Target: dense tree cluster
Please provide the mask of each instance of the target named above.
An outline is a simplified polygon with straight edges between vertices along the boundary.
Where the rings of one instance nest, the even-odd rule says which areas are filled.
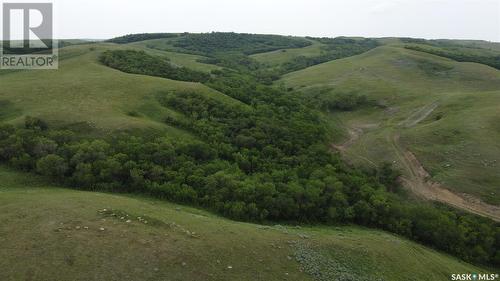
[[[167,58],[147,54],[143,51],[127,50],[111,50],[103,52],[99,59],[104,65],[129,73],[148,75],[183,81],[202,82],[207,81],[210,76],[206,73],[189,69],[190,68],[174,66]]]
[[[307,94],[309,104],[315,108],[317,108],[323,111],[328,111],[332,112],[339,111],[352,111],[360,108],[367,105],[373,104],[373,102],[369,100],[367,96],[356,91],[339,92],[329,88],[324,89],[317,89],[312,93]]]
[[[248,56],[241,53],[232,52],[230,53],[224,53],[218,54],[213,56],[200,59],[198,61],[202,63],[213,64],[224,67],[239,71],[250,72],[258,71],[262,66],[259,62],[252,58]]]
[[[259,130],[268,128],[257,120],[253,124],[243,122],[253,120],[251,110],[247,110],[242,114],[235,112],[235,108],[225,108],[196,94],[166,94],[164,102],[187,115],[186,127],[201,136],[209,132],[212,137],[205,142],[193,141],[176,141],[164,138],[151,139],[125,135],[104,140],[82,139],[72,132],[43,129],[43,121],[27,120],[25,128],[15,128],[9,125],[0,125],[0,159],[19,169],[33,171],[66,184],[85,189],[118,192],[130,192],[143,193],[160,198],[205,207],[235,219],[260,221],[271,220],[334,223],[355,223],[367,226],[382,228],[448,252],[468,261],[500,265],[500,227],[491,221],[472,215],[460,213],[441,206],[405,202],[389,192],[381,183],[391,184],[397,176],[390,168],[371,173],[364,173],[346,166],[334,155],[327,152],[325,147],[316,144],[301,150],[304,146],[300,144],[289,146],[285,141],[274,143],[266,139]],[[227,136],[239,123],[244,124],[231,139]],[[220,125],[233,118],[237,119],[233,125]]]
[[[242,53],[246,55],[270,51],[287,48],[301,48],[312,44],[308,41],[300,38],[288,36],[270,35],[251,34],[227,32],[213,32],[211,33],[198,33],[200,34],[191,33],[185,34],[174,42],[174,46],[195,54],[208,55],[219,53],[233,52]]]
[[[308,37],[308,40],[300,38],[270,35],[213,32],[199,34],[185,33],[173,40],[167,50],[196,54],[206,56],[198,62],[218,65],[254,76],[260,83],[270,84],[284,74],[306,68],[310,66],[363,53],[380,45],[374,39],[353,39],[341,37],[335,38],[318,38]],[[320,55],[311,57],[301,56],[296,57],[278,66],[269,66],[250,57],[251,54],[259,53],[282,49],[301,48],[311,45],[311,40],[315,40],[325,45]],[[153,45],[147,47],[161,49]]]
[[[141,41],[156,39],[169,38],[174,38],[180,36],[179,34],[173,33],[144,33],[140,34],[131,34],[114,38],[108,40],[108,42],[120,44],[124,44]]]

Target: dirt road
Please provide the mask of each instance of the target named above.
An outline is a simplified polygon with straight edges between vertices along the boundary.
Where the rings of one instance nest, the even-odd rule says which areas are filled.
[[[347,129],[349,136],[348,140],[341,144],[333,144],[331,145],[334,151],[335,150],[341,152],[342,154],[346,154],[347,153],[347,149],[352,145],[364,134],[366,129],[371,129],[376,128],[380,125],[378,124],[366,124],[362,125],[359,125],[355,127],[347,128]],[[351,152],[351,155],[360,159],[364,161],[374,167],[377,167],[377,164],[371,160],[359,154],[352,154]]]
[[[395,132],[387,134],[387,142],[395,153],[397,161],[406,172],[400,179],[403,185],[422,199],[437,201],[480,215],[488,217],[496,221],[500,221],[500,207],[488,204],[477,198],[469,194],[453,192],[439,183],[431,181],[431,177],[412,152],[401,145],[399,132],[400,128],[408,128],[415,126],[430,115],[438,106],[438,102],[434,102],[424,106],[413,113],[405,120],[399,123],[399,128],[396,128]],[[333,148],[344,154],[346,154],[349,147],[361,138],[364,132],[363,126],[348,129],[349,135],[349,139],[341,145],[332,145]],[[374,162],[361,155],[353,155],[362,158],[372,163]],[[368,125],[370,128],[374,125]]]
[[[399,134],[396,133],[391,140],[393,146],[400,163],[408,172],[408,176],[401,176],[401,181],[405,187],[412,191],[416,195],[424,199],[437,201],[480,215],[488,217],[496,221],[500,221],[500,207],[488,204],[477,198],[468,194],[453,192],[436,182],[430,180],[431,177],[418,160],[413,153],[403,148],[399,141]]]

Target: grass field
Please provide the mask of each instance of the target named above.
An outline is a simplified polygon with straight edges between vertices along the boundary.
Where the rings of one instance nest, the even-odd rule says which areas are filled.
[[[404,49],[397,46],[383,46],[360,55],[344,59],[328,62],[286,75],[282,80],[287,86],[302,91],[307,99],[324,92],[330,95],[345,93],[356,93],[366,95],[372,103],[350,112],[337,112],[331,113],[332,120],[344,122],[346,130],[343,136],[338,136],[333,141],[337,143],[343,143],[348,137],[347,130],[358,131],[359,138],[345,151],[351,161],[361,165],[376,165],[384,161],[393,162],[406,173],[407,171],[398,158],[392,142],[395,134],[400,135],[401,146],[415,154],[434,180],[443,184],[446,188],[475,195],[490,203],[500,204],[500,149],[498,123],[498,112],[500,112],[500,71],[484,65],[473,63],[460,63],[433,55]]]
[[[230,221],[199,210],[135,196],[116,195],[78,191],[54,187],[35,176],[11,171],[0,166],[0,241],[2,245],[2,257],[0,261],[0,280],[7,280],[362,280],[448,280],[451,273],[483,272],[488,270],[477,268],[435,251],[384,232],[354,227],[320,227],[266,226]]]

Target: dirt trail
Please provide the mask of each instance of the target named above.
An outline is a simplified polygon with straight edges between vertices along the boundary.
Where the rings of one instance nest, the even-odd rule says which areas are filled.
[[[431,181],[429,173],[424,168],[412,152],[404,148],[400,142],[400,137],[399,132],[387,135],[387,140],[395,152],[399,162],[403,169],[407,170],[407,175],[401,177],[400,179],[403,185],[415,194],[423,199],[437,201],[480,215],[488,217],[496,221],[500,221],[500,207],[488,204],[477,198],[469,194],[453,192],[436,182]],[[404,121],[398,125],[406,128],[413,127],[426,118],[438,107],[438,102],[433,102],[416,111],[412,114]],[[374,125],[367,125],[349,129],[349,139],[341,145],[332,145],[333,148],[343,153],[362,136],[364,132],[363,128],[374,128]],[[356,156],[364,158],[361,155]],[[369,162],[373,162],[365,158]]]
[[[400,162],[406,169],[409,175],[401,177],[402,184],[418,196],[425,199],[437,201],[448,204],[457,208],[463,209],[476,214],[488,217],[496,221],[500,221],[500,207],[488,204],[473,196],[468,194],[458,193],[453,192],[436,182],[430,181],[430,176],[415,156],[409,151],[404,149],[399,142],[399,134],[395,134],[390,141],[394,147]]]
[[[333,148],[342,152],[345,151],[352,145],[364,134],[366,129],[372,129],[376,128],[380,125],[378,124],[361,124],[363,125],[358,125],[347,128],[349,136],[349,139],[343,143],[339,145],[332,144]]]
[[[350,128],[348,129],[349,139],[343,143],[339,145],[332,144],[332,147],[337,150],[343,152],[345,152],[347,149],[348,148],[358,140],[363,133],[363,130],[360,128]]]
[[[405,120],[399,123],[399,125],[408,128],[415,126],[429,116],[438,106],[438,102],[434,102],[432,103],[424,106],[418,110],[414,112]]]
[[[371,129],[376,128],[380,125],[378,124],[366,124],[362,125],[357,125],[356,127],[348,128],[349,139],[343,143],[337,145],[332,143],[331,146],[334,150],[341,152],[342,154],[346,154],[347,153],[347,149],[351,146],[364,134],[366,129]],[[377,166],[377,164],[369,159],[365,157],[362,155],[356,154],[352,154],[351,152],[351,155],[356,157],[375,167]]]

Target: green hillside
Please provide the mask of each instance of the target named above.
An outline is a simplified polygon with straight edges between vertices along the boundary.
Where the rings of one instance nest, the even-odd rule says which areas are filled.
[[[192,91],[209,95],[217,99],[231,103],[237,102],[199,83],[182,82],[148,76],[127,74],[107,67],[98,62],[98,55],[105,50],[126,49],[134,49],[134,47],[110,44],[75,45],[60,50],[61,59],[58,71],[38,71],[32,72],[28,75],[22,71],[10,72],[0,71],[2,87],[0,89],[0,102],[8,106],[0,108],[0,120],[15,123],[20,123],[28,115],[40,117],[56,127],[72,127],[104,133],[115,131],[138,129],[143,130],[163,130],[173,135],[183,134],[178,130],[164,124],[164,117],[175,114],[160,106],[155,97],[159,92],[178,91]],[[172,58],[173,62],[179,64],[186,60],[191,62],[181,66],[191,66],[197,62],[183,58],[179,60]]]
[[[1,166],[0,171],[0,238],[2,242],[2,257],[0,261],[0,280],[242,280],[448,280],[451,273],[483,272],[487,271],[456,260],[456,259],[384,232],[352,227],[320,227],[266,226],[229,221],[203,211],[139,197],[77,191],[52,187],[43,180],[34,176],[10,171]]]
[[[444,58],[395,46],[383,46],[357,56],[326,63],[286,75],[282,81],[286,86],[299,90],[309,99],[318,103],[331,103],[340,96],[359,95],[367,97],[367,102],[349,111],[338,110],[335,106],[329,109],[332,122],[341,121],[345,126],[344,139],[334,139],[333,142],[340,144],[353,137],[357,140],[347,143],[346,154],[351,161],[358,164],[371,166],[385,162],[393,162],[408,175],[411,171],[400,158],[398,150],[408,150],[415,155],[429,173],[431,178],[452,190],[475,195],[492,204],[499,204],[500,184],[500,151],[498,123],[500,98],[500,71],[482,64],[457,62]],[[395,143],[395,138],[400,136],[400,140]]]

